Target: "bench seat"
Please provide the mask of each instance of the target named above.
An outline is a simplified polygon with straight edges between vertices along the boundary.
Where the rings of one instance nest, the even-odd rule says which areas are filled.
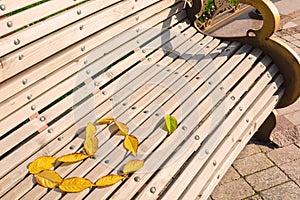
[[[207,199],[221,178],[250,139],[272,112],[285,93],[285,77],[268,53],[254,45],[207,36],[199,32],[187,17],[184,2],[175,0],[153,1],[128,1],[104,1],[102,5],[94,1],[88,1],[77,4],[50,20],[60,20],[65,12],[80,11],[86,16],[67,25],[61,23],[61,27],[50,27],[46,34],[39,32],[31,38],[24,37],[25,43],[21,39],[21,47],[2,46],[5,50],[1,58],[1,129],[0,194],[1,199],[125,199],[180,199]],[[89,159],[70,165],[57,165],[54,170],[63,177],[85,177],[93,182],[103,175],[119,173],[125,163],[133,159],[146,160],[143,168],[133,174],[129,178],[110,187],[87,189],[79,193],[64,193],[56,189],[49,190],[38,185],[27,170],[27,166],[37,157],[47,155],[56,157],[70,153],[82,152],[86,124],[105,117],[114,117],[129,126],[129,132],[139,139],[139,149],[136,157],[126,151],[122,143],[123,137],[116,135],[112,136],[113,131],[110,126],[97,126],[98,130],[96,136],[99,141],[99,148],[93,159]],[[167,113],[177,118],[178,126],[176,131],[169,136],[164,129],[164,117]],[[33,32],[49,24],[47,20],[27,30]],[[0,38],[4,40],[18,34],[26,36],[28,32],[22,31]],[[97,13],[91,14],[97,10],[89,10],[89,15],[83,12],[85,8],[101,10]],[[36,8],[47,9],[51,2],[48,6],[38,5]],[[72,6],[66,3],[66,7]]]

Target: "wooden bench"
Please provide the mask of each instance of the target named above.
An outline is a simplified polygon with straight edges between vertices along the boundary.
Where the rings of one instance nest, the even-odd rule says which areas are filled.
[[[0,199],[106,199],[129,199],[133,198],[148,199],[162,198],[167,199],[206,199],[244,146],[258,129],[267,135],[276,122],[273,111],[275,107],[284,107],[294,102],[300,95],[300,78],[299,58],[290,48],[272,36],[279,26],[279,15],[272,3],[267,0],[239,0],[243,3],[251,4],[260,10],[266,22],[260,31],[249,30],[247,36],[238,38],[215,38],[204,35],[197,30],[199,22],[197,17],[201,16],[201,6],[207,1],[153,0],[64,0],[41,1],[37,0],[22,0],[18,1],[2,0],[0,4],[0,80],[1,84],[0,117],[0,150]],[[85,177],[93,181],[104,175],[118,172],[126,162],[135,158],[146,160],[144,167],[126,179],[110,187],[87,189],[79,193],[64,193],[56,189],[50,190],[37,185],[32,175],[28,173],[27,167],[37,157],[46,155],[55,157],[74,152],[81,152],[85,135],[84,131],[87,123],[104,117],[114,117],[128,125],[129,131],[139,139],[139,149],[136,157],[124,150],[122,143],[123,137],[117,135],[111,136],[111,130],[104,126],[98,126],[97,137],[99,141],[99,148],[94,158],[70,165],[59,165],[55,170],[63,177]],[[172,114],[178,120],[178,129],[169,136],[163,128],[165,114]]]

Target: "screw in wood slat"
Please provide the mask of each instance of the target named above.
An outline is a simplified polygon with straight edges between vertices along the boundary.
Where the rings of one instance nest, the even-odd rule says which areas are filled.
[[[57,139],[58,141],[62,141],[63,139],[63,137],[58,137]]]
[[[45,121],[47,119],[43,116],[41,116],[40,119],[41,122]]]
[[[90,70],[86,70],[86,74],[90,74],[91,71]]]
[[[23,54],[19,56],[18,59],[21,60],[25,57],[24,56]]]
[[[7,24],[7,25],[9,28],[13,26],[13,22],[12,21],[8,21]]]
[[[199,140],[200,138],[200,136],[199,135],[195,135],[194,139],[195,137],[195,140]]]
[[[151,187],[150,190],[151,193],[155,193],[156,192],[156,188],[155,187]]]
[[[252,60],[252,57],[251,56],[247,59]]]
[[[23,85],[26,85],[27,83],[27,79],[23,79],[22,82]]]
[[[205,152],[207,155],[210,153],[208,149],[206,149]]]
[[[95,82],[94,84],[95,86],[99,86],[99,82]]]
[[[182,126],[182,130],[187,130],[187,127],[186,126]]]
[[[27,96],[28,101],[29,100],[33,97],[32,96],[31,94]]]
[[[224,90],[224,87],[220,87],[220,90]]]
[[[138,16],[134,19],[136,19],[137,22],[139,20],[139,16]]]
[[[75,149],[75,147],[76,146],[72,145],[68,148],[71,150]]]
[[[148,60],[149,63],[152,59],[150,57],[146,60]]]
[[[138,40],[135,42],[138,44],[141,42]]]
[[[82,46],[81,49],[81,51],[85,51],[85,46]]]
[[[53,129],[51,127],[49,130],[48,128],[48,133],[52,133],[53,131]]]
[[[248,124],[250,120],[247,118],[246,121]]]
[[[34,111],[36,108],[35,104],[34,106],[33,104],[31,107],[31,111],[32,109]]]
[[[82,30],[83,30],[84,26],[82,25],[80,25],[79,29]]]
[[[239,109],[241,111],[243,111],[243,107],[240,106]]]
[[[77,13],[79,16],[81,14],[81,10],[78,10]]]
[[[180,29],[183,27],[180,25],[177,27]]]
[[[106,95],[106,91],[102,91],[102,94],[105,95]]]
[[[143,48],[142,53],[146,53],[146,50],[144,49]]]
[[[140,177],[139,176],[135,176],[137,177],[134,177],[134,181],[139,182],[140,181]]]
[[[235,97],[233,96],[231,96],[231,100],[235,100]]]
[[[15,39],[14,42],[15,45],[19,45],[20,44],[20,40],[19,39]]]
[[[155,116],[158,116],[156,117],[160,116],[160,113],[156,113]]]
[[[84,63],[84,65],[87,65],[88,64],[88,60],[85,60]]]
[[[215,166],[217,165],[217,161],[215,159],[213,162],[214,167]]]
[[[6,8],[7,7],[3,4],[2,5],[1,3],[0,8],[3,12]]]

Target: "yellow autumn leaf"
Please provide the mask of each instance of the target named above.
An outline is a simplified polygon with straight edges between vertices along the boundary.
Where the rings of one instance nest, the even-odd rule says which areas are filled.
[[[58,187],[58,186],[63,180],[60,175],[55,172],[56,171],[50,170],[45,170],[36,175],[36,180],[38,184],[44,187],[49,188],[54,188]]]
[[[167,113],[165,121],[165,125],[169,135],[173,133],[177,128],[177,121],[175,117],[168,114]]]
[[[84,149],[85,151],[88,155],[93,156],[96,152],[98,149],[98,139],[94,136],[87,138],[86,139],[84,143]]]
[[[95,126],[90,121],[87,125],[86,130],[86,138],[88,138],[95,135],[96,131],[97,131]]]
[[[123,123],[116,120],[115,119],[115,123],[119,129],[119,132],[116,133],[124,136],[127,136],[128,134],[129,128]]]
[[[132,160],[128,162],[127,162],[125,166],[123,168],[123,173],[126,174],[134,172],[142,168],[144,164],[144,161],[142,160]]]
[[[138,140],[135,136],[129,135],[128,134],[125,138],[123,143],[126,150],[127,149],[129,151],[130,151],[135,155],[137,154],[138,148],[138,144],[139,144]]]
[[[60,190],[64,191],[65,192],[71,192],[73,193],[80,192],[90,187],[95,186],[90,180],[83,178],[75,177],[73,178],[69,178],[62,181],[59,185]]]
[[[108,124],[116,120],[114,119],[116,118],[110,117],[106,118],[104,118],[97,121],[96,123],[100,124],[98,125]]]
[[[75,162],[80,161],[89,157],[91,156],[89,155],[88,155],[80,153],[72,153],[74,154],[69,154],[61,156],[62,157],[57,158],[57,161],[68,163],[72,163]]]
[[[129,178],[126,176],[118,175],[110,174],[112,175],[108,175],[100,178],[96,181],[95,185],[98,187],[107,187],[115,184],[121,180],[125,178]]]
[[[49,156],[43,156],[34,160],[28,167],[28,171],[32,174],[37,174],[44,170],[45,170],[52,168],[55,164],[56,160],[57,159]]]

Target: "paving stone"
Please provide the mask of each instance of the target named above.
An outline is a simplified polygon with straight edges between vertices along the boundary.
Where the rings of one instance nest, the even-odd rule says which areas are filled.
[[[236,160],[235,161],[233,164],[234,168],[237,169],[238,172],[244,176],[247,175],[251,174],[255,172],[260,171],[269,167],[273,166],[273,164],[263,153],[259,153],[248,157]]]
[[[244,158],[250,156],[254,154],[262,152],[261,151],[259,147],[257,147],[259,146],[253,143],[250,143],[246,145],[237,158],[238,159]]]
[[[293,37],[297,39],[300,40],[300,33],[294,34]],[[299,20],[299,23],[298,24],[300,24],[300,18],[296,20]],[[293,20],[295,22],[295,21]],[[298,21],[297,21],[298,22]]]
[[[300,110],[297,111],[292,113],[290,113],[285,115],[285,117],[295,125],[300,125]]]
[[[236,170],[232,167],[231,166],[223,177],[220,182],[220,184],[224,184],[230,182],[231,182],[240,178],[240,176]]]
[[[300,159],[300,148],[299,148],[295,145],[294,144],[281,148],[276,149],[267,153],[267,155],[275,164],[279,165],[290,162],[295,160]]]
[[[300,180],[300,159],[293,161],[279,166],[290,178],[296,181],[296,180]]]
[[[296,111],[300,110],[300,97],[296,102],[289,106],[287,107],[290,108]],[[300,43],[300,38],[299,41]]]
[[[300,188],[293,182],[290,182],[283,184],[267,190],[262,192],[261,191],[261,196],[262,196],[264,200],[299,200],[300,194]]]
[[[276,109],[277,112],[279,116],[282,115],[288,114],[294,112],[294,110],[293,109],[289,107],[285,107],[285,108]]]
[[[258,195],[257,195],[244,199],[247,200],[262,200],[262,198]]]
[[[300,188],[300,179],[296,181],[296,182]]]
[[[275,128],[272,132],[271,135],[272,141],[280,147],[286,146],[294,143],[300,140],[300,129],[298,130],[296,126],[291,122],[283,116],[278,116],[278,122]]]
[[[254,195],[254,192],[250,186],[248,185],[244,179],[240,178],[240,179],[222,185],[218,185],[213,192],[211,196],[213,200],[224,200],[241,199],[245,198],[249,196]]]
[[[285,35],[287,36],[284,36],[281,38],[287,41],[291,41],[289,42],[297,40],[296,38],[290,35]]]
[[[255,189],[253,190],[259,191],[278,185],[289,180],[289,179],[280,169],[276,167],[272,167],[272,168],[267,169],[251,175],[246,177],[247,182]]]

